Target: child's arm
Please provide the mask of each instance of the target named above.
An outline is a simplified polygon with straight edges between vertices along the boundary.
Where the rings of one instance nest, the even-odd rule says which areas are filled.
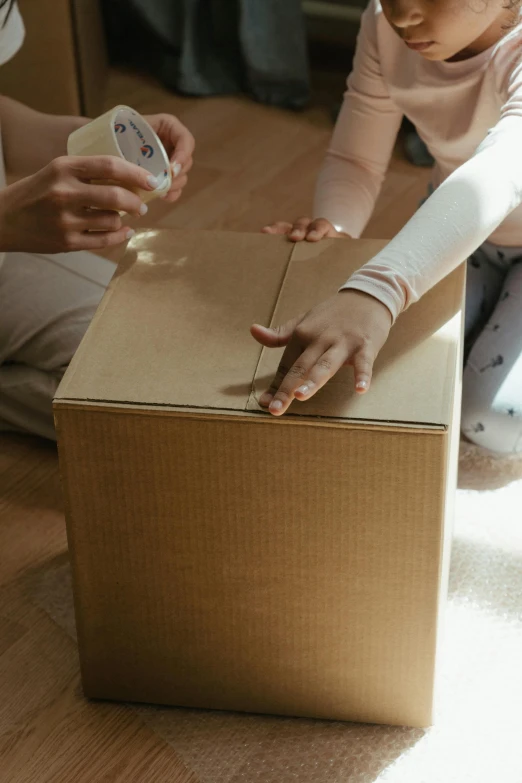
[[[343,288],[361,291],[375,297],[388,307],[394,320],[404,310],[451,272],[481,245],[522,201],[522,158],[520,141],[522,137],[522,75],[517,108],[505,109],[503,117],[482,143],[473,157],[459,168],[444,182],[389,244],[382,251],[350,278]]]
[[[352,72],[348,79],[348,87],[328,151],[317,181],[313,211],[313,218],[326,218],[337,230],[355,238],[360,236],[371,216],[387,171],[402,119],[402,113],[390,97],[381,72],[376,39],[375,11],[371,3],[363,16]]]
[[[376,36],[375,9],[371,3],[363,15],[352,72],[348,79],[348,86],[328,151],[317,182],[313,211],[314,221],[304,218],[294,223],[279,223],[265,229],[266,233],[286,233],[294,240],[306,239],[314,242],[325,237],[341,236],[358,237],[364,229],[371,215],[386,173],[403,115],[390,97],[381,72]]]
[[[501,119],[484,140],[473,157],[459,168],[443,183],[385,249],[349,279],[343,291],[327,302],[314,308],[303,318],[278,330],[265,330],[257,326],[253,328],[254,337],[266,345],[275,345],[278,334],[283,333],[292,350],[287,353],[271,388],[271,413],[284,413],[294,398],[307,399],[346,363],[355,365],[356,383],[365,383],[359,390],[368,390],[374,360],[382,344],[381,309],[387,309],[391,323],[402,311],[452,271],[480,246],[516,207],[522,205],[522,159],[520,141],[522,137],[522,63],[512,69],[508,87],[508,99],[501,112]],[[321,384],[309,387],[308,378],[321,375]],[[358,294],[362,305],[354,310],[350,304]],[[325,361],[325,335],[331,347]],[[298,394],[300,385],[308,389],[306,395]],[[338,298],[346,295],[350,297],[349,301]]]

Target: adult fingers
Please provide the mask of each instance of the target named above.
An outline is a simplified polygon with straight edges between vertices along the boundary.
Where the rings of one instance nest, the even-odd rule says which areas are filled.
[[[66,250],[70,251],[81,250],[99,250],[121,244],[130,239],[135,234],[134,230],[125,226],[117,231],[110,232],[96,231],[76,232],[71,234],[68,239]]]
[[[170,157],[173,166],[180,165],[179,172],[181,172],[192,157],[195,149],[195,139],[191,132],[176,118],[173,118],[171,136],[174,147],[174,149]]]
[[[67,167],[73,175],[84,182],[99,181],[108,181],[113,182],[126,189],[154,190],[158,184],[156,180],[146,169],[115,156],[106,155],[101,156],[70,157],[56,160],[52,165],[59,168]]]
[[[147,205],[143,203],[139,196],[125,188],[114,185],[85,184],[79,194],[79,200],[82,206],[87,207],[93,207],[104,210],[109,210],[143,216],[148,210]]]
[[[188,176],[182,176],[173,180],[171,187],[167,194],[162,198],[169,202],[177,200],[181,194],[181,192],[186,185],[188,180]]]
[[[194,162],[192,156],[183,164],[175,161],[170,164],[172,179],[173,185],[184,175],[188,174],[192,168]]]
[[[123,226],[121,217],[117,212],[106,210],[86,209],[81,211],[76,215],[79,225],[79,230],[84,231],[101,231],[110,232],[119,231]]]

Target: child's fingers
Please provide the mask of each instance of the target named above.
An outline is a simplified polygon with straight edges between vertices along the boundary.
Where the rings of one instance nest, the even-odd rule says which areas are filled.
[[[308,229],[311,223],[311,218],[299,218],[294,224],[290,233],[289,238],[293,241],[300,241],[305,239]]]
[[[292,224],[288,222],[280,221],[273,224],[266,226],[262,228],[262,233],[277,235],[285,235],[289,234],[292,229]]]
[[[323,218],[319,218],[310,223],[306,237],[307,241],[316,242],[330,235],[336,231],[329,221]]]
[[[291,337],[298,322],[302,319],[302,315],[297,318],[293,319],[282,325],[270,328],[257,324],[253,324],[250,331],[253,337],[261,344],[267,347],[271,347],[275,348],[287,345]]]
[[[362,394],[368,391],[371,383],[373,371],[373,358],[367,349],[361,349],[354,355],[352,363],[354,367],[355,385],[355,389],[357,393]]]
[[[331,347],[326,351],[321,353],[303,381],[295,391],[295,397],[301,401],[308,400],[334,376],[346,361],[346,347],[340,344]]]
[[[286,411],[293,398],[293,391],[291,397],[290,384],[290,375],[294,378],[295,387],[299,385],[302,374],[307,372],[305,365],[307,358],[312,363],[310,356],[305,356],[303,361],[302,350],[296,341],[292,341],[286,348],[284,352],[275,375],[268,390],[262,395],[259,401],[261,406],[266,407],[270,407],[270,412],[276,415],[280,415]],[[273,409],[271,407],[274,401],[277,403]],[[282,387],[288,377],[286,385]]]
[[[269,412],[277,416],[284,414],[295,397],[297,389],[301,387],[306,383],[311,383],[310,376],[314,373],[314,368],[324,354],[324,346],[319,342],[313,343],[303,352],[296,340],[287,346],[276,375],[268,393],[273,395],[269,403]],[[343,363],[341,359],[339,366]]]

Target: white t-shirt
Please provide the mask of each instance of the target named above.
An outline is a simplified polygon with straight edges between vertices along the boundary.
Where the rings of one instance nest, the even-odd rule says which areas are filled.
[[[0,65],[4,64],[16,54],[22,45],[25,35],[25,31],[22,19],[17,5],[15,4],[4,27],[3,25],[8,11],[8,7],[4,7],[0,12]],[[0,131],[0,188],[4,188],[6,183],[4,162],[1,143],[1,128]],[[1,265],[5,254],[0,252],[0,265]]]

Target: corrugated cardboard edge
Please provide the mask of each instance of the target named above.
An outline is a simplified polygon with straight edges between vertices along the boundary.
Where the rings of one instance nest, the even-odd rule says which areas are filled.
[[[455,510],[455,501],[457,492],[461,410],[465,321],[461,316],[461,333],[457,348],[457,366],[459,370],[454,376],[451,392],[453,397],[453,416],[451,424],[450,435],[446,440],[445,469],[445,483],[443,495],[443,506],[440,512],[446,523],[441,532],[439,561],[440,565],[438,585],[438,624],[436,629],[434,670],[435,674],[433,681],[434,692],[432,702],[431,724],[436,717],[437,699],[442,644],[445,631],[445,607],[448,595]],[[466,265],[463,263],[464,281],[464,289],[466,282]]]
[[[81,571],[74,532],[75,528],[73,509],[70,499],[70,482],[68,466],[63,440],[60,436],[60,419],[55,414],[55,423],[59,464],[59,471],[61,490],[66,527],[67,546],[71,568],[71,577],[77,642],[79,650],[84,650],[87,642],[87,636],[84,632],[84,620],[86,616],[81,599],[82,592],[80,588],[78,575]],[[82,654],[78,654],[82,684],[86,679],[86,671],[87,665]]]
[[[387,432],[403,432],[409,429],[421,434],[434,434],[445,435],[448,429],[443,426],[428,423],[394,422],[377,421],[362,419],[352,419],[316,416],[312,417],[288,414],[281,418],[276,418],[264,412],[242,411],[235,409],[226,410],[220,409],[175,406],[162,404],[150,405],[93,400],[81,400],[62,398],[54,401],[55,417],[58,426],[57,416],[61,410],[94,411],[101,413],[111,413],[118,412],[126,415],[149,416],[169,416],[173,414],[180,417],[209,421],[234,419],[244,422],[259,423],[271,426],[316,426],[324,428],[365,429]]]
[[[127,251],[119,265],[116,268],[114,275],[103,296],[93,318],[90,326],[83,338],[60,383],[56,392],[53,404],[53,408],[62,399],[66,399],[68,395],[68,389],[73,379],[82,360],[83,355],[86,349],[87,339],[89,332],[98,322],[102,317],[105,310],[110,302],[121,275],[130,262],[130,256]]]

